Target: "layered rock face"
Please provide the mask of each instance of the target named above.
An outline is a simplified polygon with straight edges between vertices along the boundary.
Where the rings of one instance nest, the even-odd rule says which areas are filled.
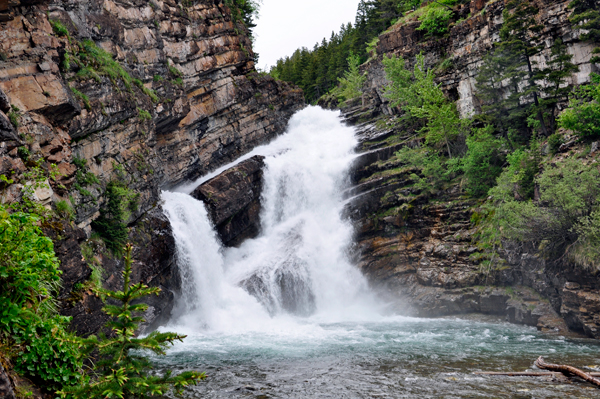
[[[470,220],[478,211],[478,203],[462,195],[459,187],[448,187],[428,196],[411,186],[410,174],[414,172],[394,160],[393,154],[404,146],[418,146],[419,142],[411,139],[409,132],[379,129],[371,121],[379,114],[394,115],[397,111],[389,106],[383,94],[387,82],[381,61],[383,56],[398,55],[412,63],[416,54],[423,52],[427,67],[436,68],[438,81],[450,99],[456,101],[461,115],[467,115],[480,112],[475,85],[475,77],[485,55],[499,38],[505,1],[474,1],[462,8],[458,17],[465,19],[452,27],[449,35],[439,39],[427,39],[416,29],[420,23],[416,21],[394,27],[380,36],[377,51],[378,57],[362,67],[367,74],[366,88],[360,104],[355,104],[345,110],[347,120],[358,125],[362,155],[355,164],[354,181],[358,184],[347,194],[353,197],[345,212],[356,222],[359,266],[383,295],[395,301],[398,311],[414,315],[435,316],[476,312],[503,315],[510,321],[537,326],[541,329],[564,331],[568,328],[600,339],[600,281],[597,276],[567,263],[547,264],[534,249],[507,243],[498,251],[506,263],[502,270],[490,270],[477,256],[476,224]],[[538,22],[544,26],[541,34],[548,47],[558,38],[562,38],[580,71],[571,77],[574,84],[586,83],[595,66],[589,62],[593,45],[579,40],[580,32],[572,28],[568,20],[568,1],[540,1],[535,2],[540,10]],[[548,49],[535,58],[539,66],[543,67],[550,53]]]
[[[560,270],[549,268],[533,249],[507,246],[499,251],[508,264],[501,270],[490,269],[477,257],[476,236],[477,229],[471,218],[478,210],[478,202],[462,195],[458,186],[441,189],[433,194],[425,194],[413,185],[410,176],[414,171],[395,161],[392,154],[404,146],[416,146],[420,142],[407,140],[401,144],[391,144],[385,140],[400,132],[379,130],[372,125],[358,126],[364,152],[354,165],[353,177],[357,184],[348,194],[351,198],[345,211],[356,227],[357,256],[358,266],[368,278],[373,288],[394,305],[394,310],[402,314],[430,317],[471,313],[493,314],[506,317],[507,321],[535,326],[545,331],[567,332],[569,328],[595,336],[591,310],[583,313],[579,305],[585,299],[591,309],[596,309],[594,282],[598,279],[567,267]],[[572,291],[583,286],[583,280],[587,281],[585,290]]]
[[[244,27],[220,0],[203,0],[195,2],[159,1],[120,1],[102,0],[62,2],[47,0],[34,1],[0,0],[0,173],[14,180],[13,184],[0,183],[0,201],[5,204],[19,200],[28,177],[22,174],[36,165],[53,172],[47,182],[50,188],[36,193],[37,199],[45,205],[64,199],[75,207],[74,225],[56,237],[63,264],[67,288],[85,280],[91,274],[84,261],[77,263],[80,245],[90,235],[90,225],[105,202],[104,189],[110,180],[125,183],[135,203],[126,222],[131,227],[130,238],[135,244],[147,245],[167,231],[160,219],[160,191],[201,175],[244,154],[255,146],[266,142],[283,131],[290,116],[304,105],[301,90],[255,72],[251,44]],[[165,293],[177,287],[167,277],[173,275],[174,245],[166,244],[156,250],[154,259],[140,259],[139,279],[162,286]],[[117,286],[119,279],[119,260],[103,260],[107,284]],[[83,304],[78,314],[95,314],[96,306]],[[98,328],[90,325],[81,329],[87,333]],[[138,235],[138,226],[149,225]]]
[[[441,65],[436,70],[439,83],[451,99],[457,102],[459,112],[464,116],[480,112],[480,104],[476,93],[475,78],[485,56],[496,42],[500,40],[499,32],[503,21],[502,14],[505,4],[503,0],[489,1],[473,0],[468,4],[464,4],[457,17],[459,21],[451,27],[449,34],[442,38],[425,40],[423,31],[416,30],[420,25],[419,21],[414,21],[393,27],[379,37],[377,48],[378,58],[364,66],[367,72],[366,93],[363,97],[364,102],[389,114],[394,113],[387,105],[387,101],[383,95],[383,89],[387,83],[381,60],[383,54],[390,56],[395,54],[407,60],[409,64],[414,62],[414,56],[423,52],[427,68]],[[536,0],[535,4],[540,10],[537,21],[544,29],[539,33],[541,39],[547,43],[546,49],[532,59],[542,69],[550,55],[550,45],[559,37],[573,56],[572,62],[579,66],[579,71],[572,76],[572,83],[580,84],[589,82],[589,74],[594,71],[594,65],[589,62],[594,45],[588,42],[580,42],[580,31],[572,28],[568,18],[570,14],[569,1],[559,0]]]

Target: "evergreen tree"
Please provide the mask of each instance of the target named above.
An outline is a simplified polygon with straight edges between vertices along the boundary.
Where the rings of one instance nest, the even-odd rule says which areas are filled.
[[[152,369],[151,362],[140,353],[148,350],[163,356],[167,347],[177,341],[182,341],[185,336],[170,332],[162,333],[156,331],[143,338],[135,338],[135,333],[144,318],[134,315],[147,310],[148,305],[141,303],[134,304],[135,300],[148,295],[159,293],[159,288],[150,288],[142,283],[132,285],[130,281],[133,245],[129,244],[125,247],[125,267],[123,273],[123,291],[102,291],[106,296],[121,303],[121,305],[106,305],[104,311],[113,318],[107,325],[112,331],[114,336],[109,338],[103,335],[98,338],[94,336],[79,339],[80,348],[83,354],[97,358],[90,381],[73,387],[64,388],[60,393],[63,398],[83,399],[106,398],[120,398],[131,399],[165,394],[172,388],[179,393],[184,387],[195,384],[205,378],[205,374],[197,372],[186,372],[173,376],[169,371],[163,376],[149,375],[148,371]]]
[[[512,80],[517,79],[525,84],[522,89],[517,88],[518,92],[512,94],[518,96],[519,104],[522,98],[533,97],[534,107],[531,111],[537,117],[542,133],[547,136],[548,132],[539,100],[540,87],[535,83],[534,74],[534,63],[532,58],[544,49],[544,45],[539,40],[539,33],[543,29],[542,25],[537,24],[535,17],[539,12],[538,8],[529,1],[509,0],[503,12],[504,23],[500,31],[501,40],[498,45],[498,49],[505,54],[513,53],[515,63],[504,70],[504,79]]]
[[[547,86],[543,89],[545,96],[541,101],[543,107],[547,112],[547,119],[551,130],[554,130],[555,124],[555,111],[559,102],[568,100],[569,96],[573,89],[572,85],[566,84],[567,79],[575,72],[579,71],[579,68],[571,62],[573,55],[567,53],[567,48],[559,37],[555,41],[552,46],[550,59],[547,63],[547,67],[536,74],[536,80],[540,80],[545,81]]]

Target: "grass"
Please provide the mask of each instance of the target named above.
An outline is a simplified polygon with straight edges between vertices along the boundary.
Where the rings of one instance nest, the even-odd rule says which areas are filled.
[[[54,34],[59,37],[69,37],[69,32],[67,28],[60,21],[56,20],[49,20],[50,23],[52,27]]]
[[[75,213],[73,209],[66,200],[61,200],[56,202],[55,206],[56,208],[56,212],[60,215],[58,216],[66,217],[71,220],[73,220],[75,216]]]
[[[72,91],[76,98],[81,99],[83,102],[85,107],[88,111],[91,110],[91,104],[89,100],[89,97],[75,88],[74,88],[70,86],[71,91]]]
[[[151,114],[147,111],[140,108],[138,108],[138,118],[142,121],[149,120],[153,119],[152,118]]]

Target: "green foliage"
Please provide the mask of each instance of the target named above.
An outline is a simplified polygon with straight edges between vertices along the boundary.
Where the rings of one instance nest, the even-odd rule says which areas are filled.
[[[168,64],[168,69],[171,74],[176,77],[181,77],[182,75],[181,71],[180,71],[175,67],[169,63]]]
[[[83,366],[78,348],[73,343],[74,336],[66,331],[71,318],[61,316],[55,316],[43,321],[39,319],[26,323],[14,336],[15,342],[21,349],[17,356],[15,367],[16,371],[38,381],[46,390],[53,391],[79,383],[82,379],[81,371]]]
[[[63,25],[61,21],[55,20],[49,20],[49,21],[56,36],[61,37],[63,36],[67,37],[69,36],[69,32],[67,28]]]
[[[439,7],[429,7],[427,11],[418,18],[421,23],[417,30],[425,31],[429,36],[442,35],[448,32],[449,28],[448,29],[449,22],[453,15],[452,11],[448,9]]]
[[[546,47],[539,33],[544,27],[536,23],[536,16],[540,10],[530,1],[522,1],[512,0],[507,2],[503,14],[504,22],[500,32],[500,41],[495,45],[495,49],[486,57],[477,77],[477,90],[483,103],[484,119],[506,135],[515,146],[526,144],[536,130],[544,136],[549,136],[555,128],[555,114],[557,104],[567,98],[572,89],[567,80],[578,68],[571,61],[573,56],[568,54],[564,44],[559,38],[553,43],[550,57],[545,68],[540,68],[534,58]]]
[[[63,217],[65,217],[71,220],[73,220],[75,216],[74,211],[70,204],[66,201],[64,200],[60,200],[55,203],[56,210],[59,215]]]
[[[497,185],[490,194],[505,201],[510,199],[525,200],[532,199],[534,195],[535,185],[535,179],[540,171],[541,159],[541,154],[538,141],[533,140],[530,149],[516,149],[513,153],[506,155],[509,165],[498,178]]]
[[[384,57],[383,62],[388,80],[392,83],[385,88],[385,96],[390,99],[392,106],[400,106],[410,116],[422,122],[423,126],[420,131],[425,137],[428,144],[445,146],[449,157],[452,158],[451,143],[466,132],[470,123],[469,119],[460,119],[455,104],[447,100],[439,86],[434,80],[435,77],[432,70],[426,70],[424,64],[424,58],[422,54],[417,56],[413,72],[406,70],[404,60],[395,56],[390,58]]]
[[[362,86],[367,78],[362,74],[361,74],[359,69],[360,61],[359,57],[351,53],[348,59],[349,69],[345,74],[343,78],[338,78],[339,84],[333,91],[333,93],[338,99],[340,106],[347,101],[361,96],[362,90]]]
[[[583,41],[589,41],[596,44],[600,43],[600,12],[595,1],[593,0],[572,0],[569,4],[569,6],[573,11],[569,19],[574,26],[582,30],[582,32],[579,38]],[[600,62],[600,57],[594,56],[591,60],[592,63],[596,63]],[[600,54],[600,48],[595,48],[593,51],[594,54]]]
[[[572,130],[581,137],[595,137],[600,135],[600,76],[592,74],[592,84],[581,86],[576,90],[575,97],[571,100],[570,107],[565,110],[559,117],[559,126]]]
[[[176,341],[182,341],[185,336],[170,332],[164,333],[155,331],[143,338],[135,338],[135,333],[144,318],[135,315],[147,310],[148,305],[141,303],[134,304],[136,299],[149,295],[159,293],[160,288],[150,288],[142,283],[134,284],[130,282],[132,258],[132,247],[129,243],[125,249],[125,267],[123,273],[124,282],[122,291],[104,291],[106,296],[120,303],[121,305],[106,305],[104,311],[113,318],[106,326],[112,329],[112,338],[101,335],[78,340],[81,351],[88,355],[96,352],[97,356],[91,381],[63,389],[60,393],[63,398],[88,399],[113,397],[120,398],[128,398],[164,395],[173,387],[179,394],[184,387],[196,384],[205,378],[204,373],[194,372],[186,372],[173,376],[169,370],[164,376],[150,375],[151,365],[147,358],[142,355],[142,351],[150,351],[159,355],[164,355],[166,349]]]
[[[11,123],[15,128],[15,129],[19,127],[19,113],[18,108],[14,107],[11,107],[11,108],[7,115]]]
[[[597,167],[586,165],[575,159],[570,158],[548,165],[536,180],[539,187],[539,201],[518,201],[513,198],[498,196],[497,208],[495,217],[499,224],[504,238],[513,240],[534,243],[550,260],[557,260],[566,255],[577,264],[598,270],[600,266],[599,238],[600,224],[599,212],[600,176]]]
[[[0,259],[0,337],[6,337],[12,341],[16,350],[15,367],[17,371],[30,377],[49,390],[57,389],[65,385],[77,383],[80,378],[81,363],[79,359],[77,350],[70,342],[71,337],[65,330],[70,319],[55,315],[56,307],[54,295],[57,291],[60,279],[59,262],[55,255],[52,241],[44,236],[39,226],[40,216],[19,212],[9,214],[4,207],[0,205],[0,251],[3,255]]]
[[[152,118],[151,114],[147,111],[140,108],[138,108],[138,118],[142,121],[151,120]]]
[[[132,78],[117,61],[115,61],[110,53],[99,47],[91,40],[85,39],[80,44],[80,49],[79,58],[82,64],[99,74],[106,76],[115,84],[120,80],[122,81],[128,90],[131,88]]]
[[[81,99],[83,102],[85,107],[88,111],[91,110],[91,104],[89,100],[89,97],[75,88],[71,86],[69,86],[69,87],[75,96],[77,98]]]
[[[409,176],[414,183],[415,188],[421,191],[429,194],[433,194],[442,187],[443,182],[447,180],[448,175],[445,167],[442,161],[436,152],[424,147],[417,148],[413,149],[408,147],[404,147],[395,154],[396,159],[406,165],[412,172]]]
[[[373,55],[379,34],[388,28],[401,16],[403,12],[418,6],[421,1],[417,0],[408,1],[404,0],[360,0],[354,24],[350,23],[342,25],[337,33],[332,33],[331,38],[324,38],[320,43],[316,43],[312,49],[304,48],[297,49],[291,56],[280,59],[271,69],[269,73],[275,78],[293,83],[303,89],[306,101],[310,103],[314,103],[338,85],[338,79],[343,78],[349,67],[348,61],[351,54],[360,60],[359,64]]]
[[[59,264],[54,252],[52,241],[44,236],[37,224],[41,221],[38,216],[20,212],[9,214],[4,207],[0,205],[0,251],[3,255],[0,259],[0,310],[0,331],[10,331],[15,327],[10,321],[10,315],[19,314],[27,304],[34,314],[48,314],[54,312],[55,304],[49,299],[58,286],[60,273],[58,269]]]
[[[149,96],[154,103],[158,102],[158,97],[153,90],[144,86],[142,81],[138,79],[132,79],[133,83],[137,86],[148,96]]]
[[[126,223],[131,216],[131,212],[136,212],[140,194],[136,194],[129,190],[122,181],[114,180],[108,183],[105,193],[106,201],[104,205],[100,210],[100,215],[92,224],[92,228],[101,235],[105,242],[107,247],[116,254],[120,253],[127,239],[127,227]]]
[[[496,184],[496,178],[501,174],[504,161],[501,150],[503,144],[502,140],[498,139],[493,136],[493,126],[487,126],[486,128],[478,129],[474,129],[472,134],[466,140],[468,149],[463,161],[462,166],[467,182],[467,191],[471,196],[478,197],[485,196],[490,188]]]
[[[558,133],[555,133],[550,136],[549,135],[548,142],[549,152],[552,154],[556,154],[558,151],[560,147],[564,142],[563,136]]]

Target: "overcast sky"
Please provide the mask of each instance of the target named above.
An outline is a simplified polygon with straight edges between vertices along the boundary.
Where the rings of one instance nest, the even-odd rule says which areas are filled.
[[[320,42],[325,36],[328,40],[332,31],[338,32],[341,25],[354,21],[359,0],[263,0],[257,25],[254,29],[254,34],[256,38],[254,49],[259,55],[258,69],[268,69],[280,58],[291,55],[297,48],[302,47],[312,48],[316,42]]]

